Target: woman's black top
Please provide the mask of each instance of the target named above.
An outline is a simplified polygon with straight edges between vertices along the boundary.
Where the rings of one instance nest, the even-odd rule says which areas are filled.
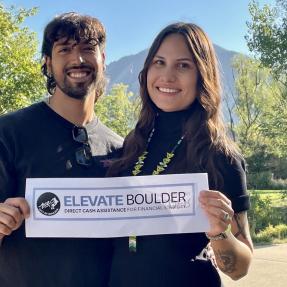
[[[114,242],[114,253],[111,274],[110,287],[172,287],[176,286],[181,287],[207,286],[211,287],[221,286],[220,278],[217,271],[210,261],[203,258],[196,258],[209,242],[204,233],[191,233],[189,234],[178,234],[143,236],[137,237],[137,252],[129,252],[128,237],[120,238],[116,238]],[[182,135],[182,126],[190,111],[182,111],[166,113],[160,111],[155,123],[155,131],[148,148],[148,154],[143,167],[141,175],[150,175],[157,165],[174,146]],[[221,163],[221,171],[224,181],[224,186],[222,191],[232,202],[232,206],[235,212],[243,211],[249,209],[249,198],[246,192],[246,186],[244,166],[243,161],[235,160],[231,163],[228,159],[223,156],[218,156]],[[176,160],[174,159],[163,173],[180,173],[174,169]],[[183,143],[175,152],[175,159],[181,153],[185,151]],[[130,170],[122,175],[132,175]],[[195,172],[196,169],[191,171],[187,170],[184,172]],[[210,189],[215,188],[210,185]]]

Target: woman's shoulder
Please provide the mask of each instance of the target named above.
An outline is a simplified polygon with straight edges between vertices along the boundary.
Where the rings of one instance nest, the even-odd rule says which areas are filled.
[[[243,156],[238,153],[235,153],[231,155],[226,153],[222,151],[217,151],[214,156],[214,159],[217,164],[218,167],[223,174],[234,173],[244,173],[245,175],[246,169],[246,164],[244,159]]]
[[[223,179],[224,184],[222,192],[232,201],[232,205],[235,212],[238,212],[249,209],[250,205],[248,191],[247,193],[246,170],[246,166],[244,158],[240,154],[232,155],[234,156],[227,155],[223,153],[218,153],[216,156],[217,164]]]

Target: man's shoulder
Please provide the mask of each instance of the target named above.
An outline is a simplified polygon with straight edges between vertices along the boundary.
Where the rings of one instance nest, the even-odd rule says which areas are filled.
[[[99,120],[98,125],[98,129],[102,139],[109,142],[113,145],[114,148],[118,148],[122,147],[123,142],[123,138],[116,133],[111,129],[105,125]]]
[[[41,113],[43,102],[39,102],[31,105],[27,107],[0,116],[0,128],[4,127],[8,125],[9,126],[19,123],[20,124],[30,119],[34,119],[37,113]]]

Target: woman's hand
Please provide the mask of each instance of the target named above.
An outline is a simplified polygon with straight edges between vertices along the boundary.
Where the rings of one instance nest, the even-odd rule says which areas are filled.
[[[247,215],[246,211],[234,214],[230,200],[223,194],[221,192],[209,190],[200,191],[199,200],[201,205],[207,214],[210,225],[210,231],[206,234],[210,237],[216,236],[228,229],[229,225],[231,225],[231,232],[221,240],[210,240],[210,243],[214,252],[217,264],[220,270],[234,280],[238,280],[247,274],[252,258],[253,247],[249,231]]]
[[[202,207],[206,213],[210,224],[210,229],[207,234],[210,236],[215,236],[227,230],[229,225],[231,224],[234,213],[231,205],[231,201],[222,193],[218,191],[208,190],[204,190],[200,192],[199,201]]]

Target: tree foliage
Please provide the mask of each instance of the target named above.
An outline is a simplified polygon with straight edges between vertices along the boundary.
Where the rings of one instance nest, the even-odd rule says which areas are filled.
[[[128,92],[128,86],[123,84],[117,84],[112,87],[110,93],[106,95],[99,99],[95,106],[95,111],[100,120],[110,128],[121,136],[125,137],[128,133],[134,127],[137,117],[136,111],[137,101],[134,96],[132,92]]]
[[[237,96],[235,99],[235,112],[238,118],[238,122],[235,129],[237,135],[237,139],[240,146],[244,153],[248,157],[253,155],[257,148],[262,151],[263,149],[269,153],[276,153],[275,148],[271,142],[272,138],[268,134],[264,132],[266,129],[266,122],[268,122],[274,113],[274,109],[277,105],[277,100],[280,93],[280,84],[273,78],[269,69],[261,67],[259,61],[243,56],[239,56],[234,59],[233,67],[237,76],[235,80],[235,84]]]
[[[270,143],[271,143],[274,154],[280,158],[287,158],[287,101],[287,97],[281,95],[277,96],[276,100],[277,100],[276,104],[273,107],[272,111],[267,114],[264,121],[262,125],[262,134],[270,139]],[[287,92],[285,92],[286,96],[287,96]]]
[[[247,43],[250,50],[260,62],[262,66],[268,67],[270,72],[270,80],[274,77],[278,80],[276,90],[269,84],[270,87],[266,90],[267,96],[272,98],[272,103],[265,114],[264,118],[262,119],[260,131],[263,136],[269,140],[268,151],[272,150],[273,155],[279,158],[287,157],[287,73],[287,0],[277,0],[274,6],[269,5],[259,6],[259,3],[254,0],[249,4],[249,9],[251,17],[251,21],[247,22],[248,30],[246,37]],[[263,104],[266,101],[262,99]],[[262,108],[266,109],[264,106]]]
[[[282,130],[287,128],[285,124],[287,119],[284,116],[286,107],[281,96],[282,92],[282,83],[277,80],[273,75],[270,69],[262,67],[260,61],[243,56],[239,56],[234,59],[233,66],[235,76],[235,89],[234,106],[233,110],[237,117],[234,132],[236,136],[236,140],[240,147],[246,159],[248,166],[248,183],[249,187],[265,188],[278,185],[275,181],[279,178],[285,178],[284,168],[283,166],[286,161],[281,160],[287,156],[286,138],[287,133],[282,133]],[[278,99],[282,99],[281,103]]]
[[[247,44],[251,52],[253,52],[263,64],[272,69],[276,76],[282,80],[287,86],[287,12],[287,0],[277,0],[275,6],[265,5],[260,9],[258,2],[253,0],[249,6],[249,10],[251,17],[251,21],[247,22],[248,30],[248,35],[246,35]]]
[[[40,70],[40,64],[37,58],[37,45],[36,34],[32,32],[27,28],[23,27],[23,23],[26,18],[36,14],[36,9],[35,8],[27,10],[25,9],[5,8],[0,2],[0,87],[0,114],[2,114],[29,105],[38,98],[45,92],[45,85]]]

